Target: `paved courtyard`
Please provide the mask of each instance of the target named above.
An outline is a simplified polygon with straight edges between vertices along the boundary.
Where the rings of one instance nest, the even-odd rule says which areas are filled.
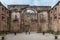
[[[16,34],[18,35],[10,34],[9,34],[5,36],[5,40],[55,40],[54,37],[54,35],[47,33],[44,35],[41,34],[43,33],[32,33],[29,35],[30,34],[21,33]],[[58,37],[58,40],[60,40],[60,34]]]

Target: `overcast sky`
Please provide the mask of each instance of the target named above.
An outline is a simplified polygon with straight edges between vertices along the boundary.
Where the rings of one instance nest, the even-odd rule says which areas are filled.
[[[0,0],[5,6],[12,4],[26,4],[24,5],[28,4],[34,6],[34,5],[39,6],[53,6],[59,1],[57,0]]]

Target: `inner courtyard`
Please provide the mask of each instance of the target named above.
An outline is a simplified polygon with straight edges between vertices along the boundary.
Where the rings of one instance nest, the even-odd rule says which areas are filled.
[[[51,8],[51,6],[37,6],[23,5],[13,5],[15,4],[8,5],[7,9],[0,1],[0,10],[1,8],[0,13],[1,17],[0,15],[1,19],[0,17],[0,31],[3,32],[23,32],[27,31],[36,32],[47,32],[51,31],[56,32],[60,32],[60,24],[59,26],[60,22],[60,17],[59,19],[60,15],[59,17],[60,13],[60,9],[59,11],[60,7],[60,2],[59,0],[55,6]]]

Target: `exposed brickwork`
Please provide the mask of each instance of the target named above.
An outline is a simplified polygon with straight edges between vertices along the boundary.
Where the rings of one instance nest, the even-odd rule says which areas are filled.
[[[47,31],[48,30],[48,12],[50,10],[51,7],[50,6],[8,5],[8,8],[9,10],[12,10],[12,13],[10,13],[15,15],[14,12],[19,11],[19,14],[20,14],[20,19],[19,20],[20,20],[20,22],[18,21],[16,23],[17,27],[19,22],[20,23],[20,26],[18,28],[20,27],[20,32],[22,30],[22,31],[29,30],[30,29],[31,31],[35,31],[36,32],[38,31],[40,32],[40,29],[41,29],[41,31],[44,31],[42,30],[43,29],[41,25],[41,22],[40,22],[40,14],[41,14],[41,12],[46,12],[42,14],[45,14],[44,16],[46,17],[46,21],[44,25],[45,25],[45,31]],[[13,19],[11,15],[11,30],[14,30],[14,27],[15,27],[12,19]],[[33,12],[32,14],[26,11],[29,10]],[[16,15],[18,14],[16,13]],[[32,18],[34,19],[32,20]],[[32,21],[35,20],[35,21]],[[46,14],[45,13],[46,13]],[[34,23],[33,23],[34,22]]]
[[[7,31],[8,29],[8,28],[7,24],[8,26],[7,21],[7,17],[9,16],[8,9],[6,7],[5,8],[1,2],[0,4],[0,31]]]
[[[50,25],[51,29],[55,32],[59,31],[60,33],[60,1],[49,11],[50,17]]]

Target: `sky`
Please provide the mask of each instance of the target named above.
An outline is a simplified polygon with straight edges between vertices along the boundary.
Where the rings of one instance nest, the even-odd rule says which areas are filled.
[[[18,4],[21,5],[19,4],[23,5],[22,4],[26,5],[37,6],[52,6],[52,7],[60,0],[0,0],[2,3],[2,4],[6,6],[12,4]]]

